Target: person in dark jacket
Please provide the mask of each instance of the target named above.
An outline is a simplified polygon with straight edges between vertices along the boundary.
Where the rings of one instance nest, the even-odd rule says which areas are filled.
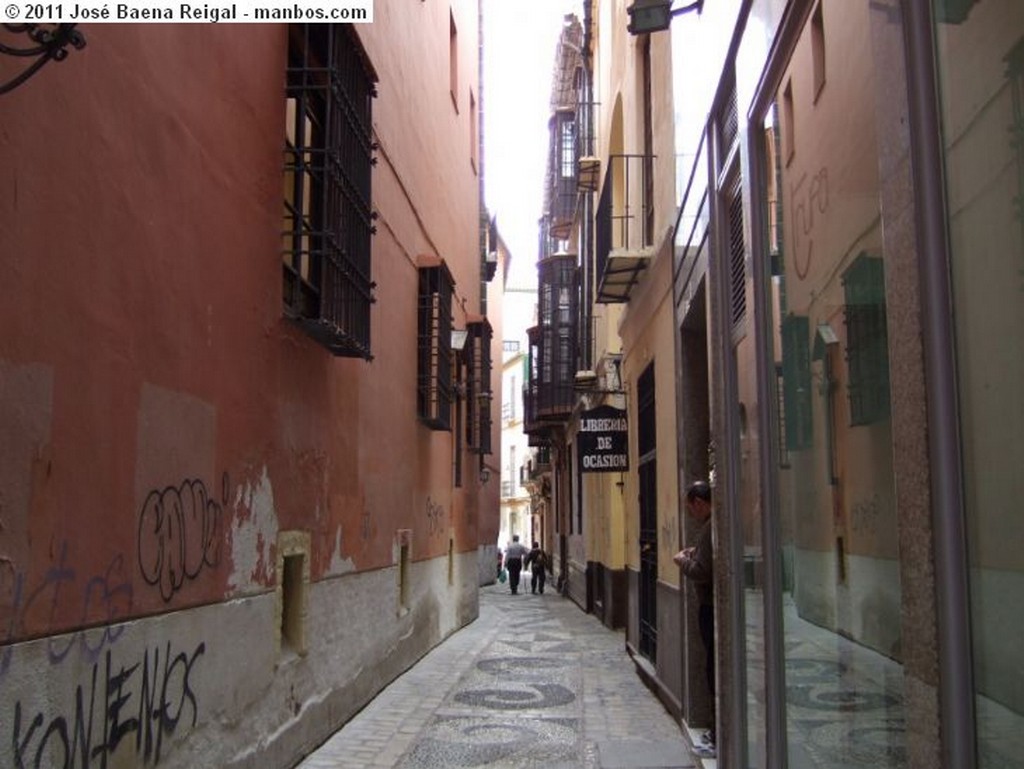
[[[546,580],[547,561],[547,557],[537,541],[533,541],[533,546],[526,558],[525,564],[531,568],[531,593],[535,594],[538,593],[543,594]]]
[[[705,482],[699,481],[692,484],[686,491],[686,509],[691,518],[700,525],[694,546],[684,548],[672,558],[680,567],[683,575],[693,583],[698,601],[698,625],[701,638],[706,654],[706,677],[712,705],[712,727],[705,737],[706,745],[705,750],[699,752],[706,757],[714,756],[715,749],[714,713],[715,699],[714,620],[714,596],[712,526],[711,522],[712,506],[711,487]]]

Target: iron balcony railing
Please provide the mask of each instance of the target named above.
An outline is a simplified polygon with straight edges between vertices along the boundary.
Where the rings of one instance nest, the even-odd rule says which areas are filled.
[[[654,241],[653,174],[654,155],[611,155],[596,214],[595,249],[596,274],[600,288],[597,301],[605,303],[626,301],[631,288],[646,267],[646,258],[650,256]]]

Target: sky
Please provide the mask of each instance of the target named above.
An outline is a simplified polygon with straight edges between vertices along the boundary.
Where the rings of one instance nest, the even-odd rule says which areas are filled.
[[[498,229],[512,256],[508,286],[535,286],[538,239],[537,221],[543,206],[543,179],[548,147],[547,121],[550,116],[549,102],[556,45],[565,12],[582,13],[582,0],[482,0],[484,19],[484,78],[483,105],[485,198],[490,214],[497,217]]]

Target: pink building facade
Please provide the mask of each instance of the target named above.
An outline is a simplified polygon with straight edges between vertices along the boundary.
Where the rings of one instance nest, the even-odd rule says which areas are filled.
[[[0,289],[0,708],[0,764],[22,766],[285,766],[321,741],[406,667],[477,614],[482,532],[497,530],[497,480],[483,481],[501,378],[489,364],[500,338],[500,304],[486,301],[488,265],[480,234],[479,3],[380,5],[373,24],[224,26],[85,25],[86,46],[0,98],[0,255],[6,276]]]

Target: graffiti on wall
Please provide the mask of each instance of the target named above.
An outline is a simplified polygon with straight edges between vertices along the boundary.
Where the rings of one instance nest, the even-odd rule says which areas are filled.
[[[77,684],[72,702],[59,712],[46,712],[16,701],[7,744],[13,751],[13,769],[45,769],[49,767],[68,769],[94,769],[107,766],[117,751],[133,750],[145,765],[159,764],[164,742],[174,736],[179,728],[193,729],[198,719],[198,703],[193,686],[194,666],[205,651],[205,642],[200,642],[190,651],[174,652],[170,640],[162,647],[147,648],[131,665],[115,664],[108,648],[104,660],[93,663],[87,682]]]
[[[811,177],[804,173],[790,189],[791,207],[793,214],[793,240],[794,264],[796,275],[800,280],[805,280],[810,271],[814,253],[814,237],[817,217],[826,213],[829,206],[828,168],[823,167]]]
[[[214,568],[219,564],[222,543],[223,511],[228,502],[229,480],[226,472],[222,478],[221,498],[219,502],[212,498],[203,481],[196,479],[186,479],[179,485],[152,490],[145,499],[139,516],[138,535],[138,561],[141,573],[148,584],[158,588],[164,601],[168,602],[187,580],[194,580],[207,567]]]
[[[444,510],[442,506],[434,501],[428,496],[426,502],[426,510],[428,535],[432,536],[441,532],[444,514]]]
[[[132,591],[122,555],[115,556],[103,571],[90,577],[81,579],[76,571],[68,562],[68,541],[60,544],[56,561],[37,583],[30,582],[25,573],[17,571],[12,562],[6,559],[0,560],[0,594],[11,595],[10,618],[0,641],[7,644],[0,653],[0,680],[10,668],[13,647],[10,643],[27,635],[45,634],[56,627],[58,611],[70,591],[79,590],[81,611],[77,626],[84,627],[102,619],[105,625],[89,633],[83,630],[49,638],[48,655],[52,665],[61,662],[77,644],[90,662],[95,662],[105,647],[114,643],[124,630],[116,621],[129,615],[132,604]]]
[[[198,721],[198,702],[195,687],[197,662],[206,652],[205,641],[183,649],[168,641],[141,649],[133,659],[117,661],[116,643],[129,626],[121,622],[131,616],[133,597],[129,560],[119,553],[95,573],[76,570],[73,550],[66,540],[58,545],[48,571],[36,577],[22,570],[9,558],[0,557],[0,594],[6,607],[5,626],[0,626],[0,680],[21,681],[11,675],[18,640],[41,635],[50,665],[60,665],[77,650],[88,671],[64,703],[37,695],[44,687],[32,687],[32,694],[14,695],[4,706],[0,737],[15,769],[101,769],[115,762],[115,755],[134,753],[133,765],[156,765],[176,733],[192,729]],[[186,582],[219,565],[230,479],[224,473],[219,501],[213,497],[202,480],[192,479],[148,493],[138,516],[138,566],[145,583],[157,588],[166,603]],[[81,613],[72,625],[80,630],[53,635],[70,609]]]

